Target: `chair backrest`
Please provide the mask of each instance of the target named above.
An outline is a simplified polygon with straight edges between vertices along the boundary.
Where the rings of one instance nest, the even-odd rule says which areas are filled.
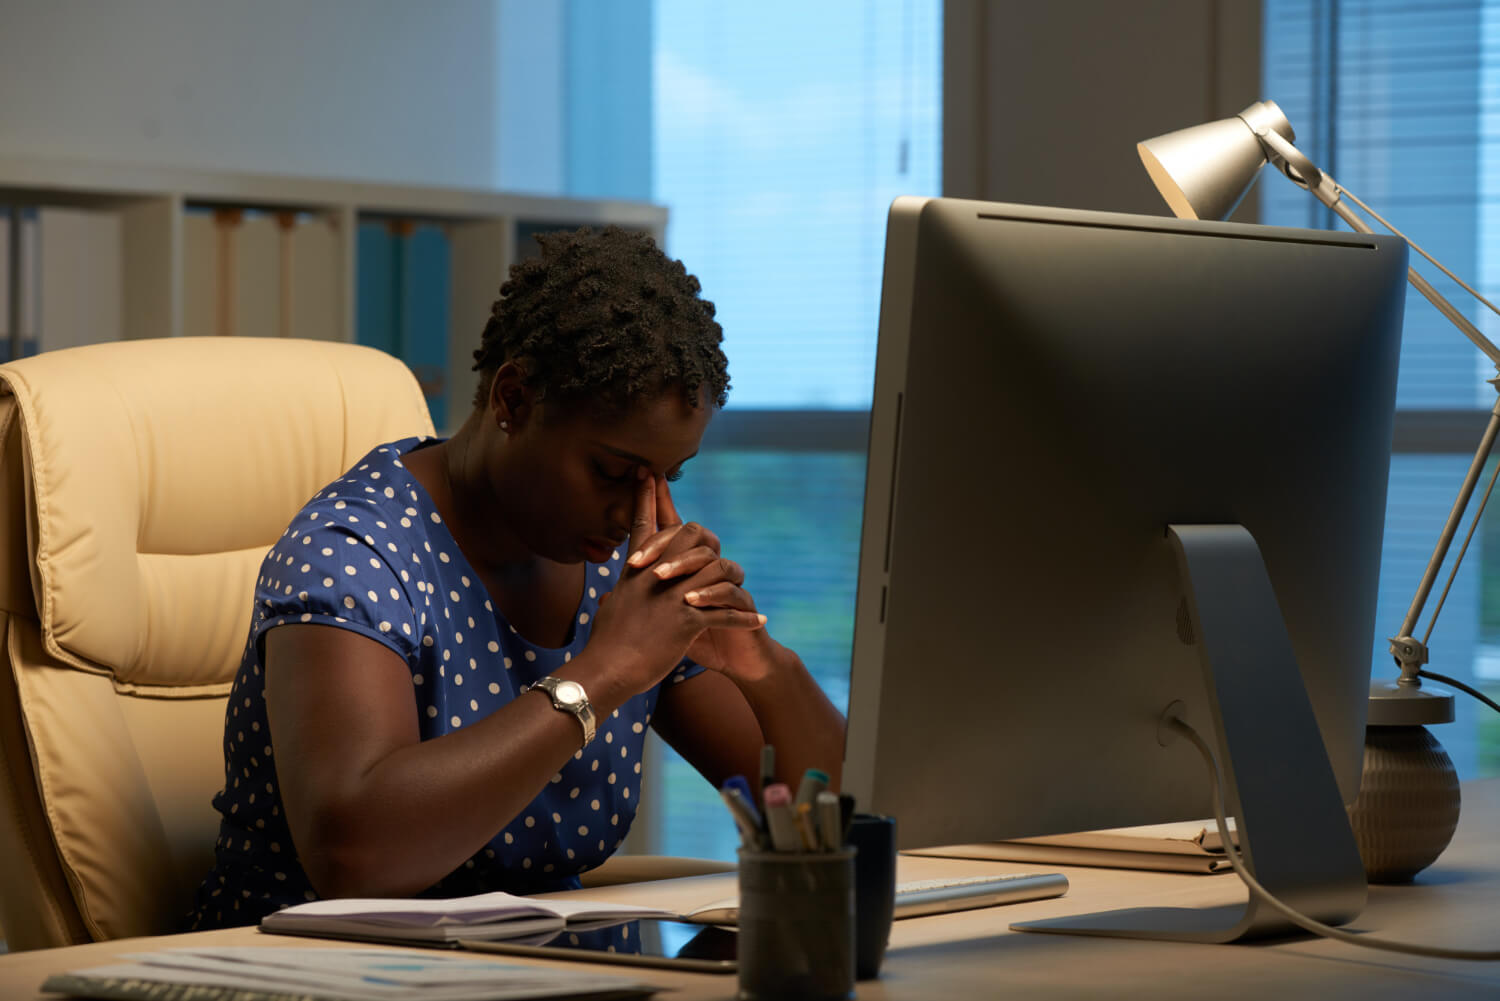
[[[296,510],[315,492],[378,443],[434,430],[416,379],[400,361],[372,349],[330,342],[241,338],[177,338],[121,342],[57,351],[0,366],[0,848],[0,911],[12,950],[172,931],[190,906],[193,890],[210,868],[218,818],[209,801],[223,785],[223,720],[227,695],[246,640],[257,568]]]

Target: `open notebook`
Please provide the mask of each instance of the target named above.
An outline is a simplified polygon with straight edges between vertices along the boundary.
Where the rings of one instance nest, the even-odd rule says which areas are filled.
[[[286,908],[265,917],[260,926],[264,932],[401,943],[451,944],[460,939],[508,939],[561,930],[598,927],[643,917],[676,917],[674,912],[653,908],[571,899],[538,900],[497,891],[464,897],[435,899],[359,898],[315,901]]]

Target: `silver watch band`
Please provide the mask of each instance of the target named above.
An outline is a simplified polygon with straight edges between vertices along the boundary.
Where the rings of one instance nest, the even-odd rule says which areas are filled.
[[[582,685],[575,681],[548,675],[523,688],[522,693],[535,689],[545,692],[549,697],[554,709],[572,715],[579,723],[583,736],[581,747],[587,747],[595,737],[596,727],[595,713]]]

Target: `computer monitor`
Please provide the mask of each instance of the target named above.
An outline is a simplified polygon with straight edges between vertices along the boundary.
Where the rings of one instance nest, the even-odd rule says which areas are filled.
[[[1407,263],[1405,242],[1395,238],[943,199],[898,198],[889,214],[866,487],[843,785],[867,809],[897,816],[901,848],[943,845],[1210,817],[1210,776],[1193,745],[1164,733],[1163,714],[1172,706],[1219,751],[1243,852],[1261,881],[1313,915],[1338,924],[1363,908],[1366,887],[1343,805],[1358,793]],[[1252,902],[1215,914],[1138,916],[1117,932],[1096,921],[1094,932],[1224,941],[1286,930]]]

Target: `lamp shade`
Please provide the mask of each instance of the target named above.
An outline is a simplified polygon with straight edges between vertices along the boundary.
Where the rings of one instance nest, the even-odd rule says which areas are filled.
[[[1216,220],[1227,219],[1245,195],[1268,158],[1255,127],[1273,128],[1290,143],[1296,140],[1290,124],[1273,101],[1254,103],[1238,116],[1175,131],[1137,144],[1138,152],[1152,180],[1177,217]]]

